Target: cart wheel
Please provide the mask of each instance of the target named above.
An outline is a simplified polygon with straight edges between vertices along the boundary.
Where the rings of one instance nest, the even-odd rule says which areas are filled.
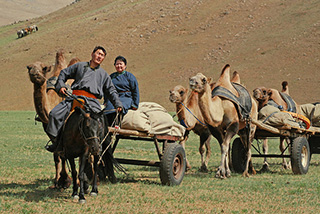
[[[240,138],[236,138],[233,142],[232,147],[232,162],[233,168],[236,173],[243,173],[245,169],[246,165],[246,151],[242,143]]]
[[[164,152],[162,159],[160,163],[160,170],[159,170],[161,182],[164,185],[172,186],[174,185],[178,185],[181,183],[185,173],[186,165],[186,158],[184,149],[180,144],[176,143],[170,143],[165,147]]]
[[[294,139],[292,143],[292,147],[291,160],[292,170],[294,174],[306,174],[308,171],[310,160],[310,151],[309,144],[306,138],[304,137],[298,137]]]

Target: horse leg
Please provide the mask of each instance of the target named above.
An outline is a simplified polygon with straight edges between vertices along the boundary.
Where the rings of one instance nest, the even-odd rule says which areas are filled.
[[[74,159],[72,158],[69,159],[71,169],[73,184],[73,189],[72,196],[74,199],[78,199],[79,198],[78,193],[78,188],[77,177],[77,173]]]
[[[66,159],[62,157],[60,157],[61,163],[61,168],[60,177],[58,181],[58,183],[59,187],[65,189],[69,188],[69,187],[71,184],[71,179],[68,174],[66,168]]]
[[[211,148],[210,144],[211,134],[209,133],[202,133],[200,136],[200,143],[199,150],[201,157],[201,166],[200,171],[207,172],[208,172],[208,165],[209,159],[211,155]],[[204,159],[204,154],[206,148],[206,156]]]
[[[97,196],[98,192],[97,180],[97,176],[98,164],[99,156],[94,156],[94,171],[93,178],[92,189],[90,193],[91,196]]]
[[[263,140],[263,144],[262,149],[263,147],[263,152],[266,156],[268,153],[268,139],[266,138],[264,139]],[[269,165],[267,161],[267,159],[268,158],[264,157],[264,161],[263,166],[261,170],[261,171],[266,172],[264,171],[269,171]]]
[[[79,157],[79,177],[80,187],[79,198],[79,202],[80,204],[84,204],[86,201],[84,194],[85,186],[84,187],[85,179],[85,173],[84,171],[87,159],[85,154],[84,154],[80,156]]]

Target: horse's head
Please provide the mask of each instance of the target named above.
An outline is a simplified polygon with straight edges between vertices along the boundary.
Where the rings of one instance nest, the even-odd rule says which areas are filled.
[[[98,155],[101,151],[101,148],[100,143],[102,140],[104,132],[104,123],[103,110],[99,113],[90,112],[90,113],[85,112],[83,109],[77,107],[75,111],[79,111],[82,115],[83,116],[82,125],[80,128],[81,129],[80,131],[82,135],[83,139],[84,139],[88,146],[89,152],[94,155]]]

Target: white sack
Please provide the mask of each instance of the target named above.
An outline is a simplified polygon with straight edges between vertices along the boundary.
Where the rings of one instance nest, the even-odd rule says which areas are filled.
[[[156,103],[152,102],[140,102],[138,110],[134,111],[135,110],[129,110],[127,114],[123,117],[121,128],[141,131],[145,131],[151,134],[162,134],[174,136],[178,136],[180,137],[184,135],[185,129],[183,126],[175,122],[172,117],[167,111],[167,110],[160,105]]]

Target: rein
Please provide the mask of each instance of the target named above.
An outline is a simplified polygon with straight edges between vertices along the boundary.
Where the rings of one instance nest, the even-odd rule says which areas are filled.
[[[190,112],[193,117],[195,117],[198,122],[204,126],[208,126],[207,125],[200,121],[192,112],[183,102],[178,102],[183,106]],[[182,110],[182,108],[180,108],[178,112],[177,110],[177,113],[172,116],[173,118],[179,114]],[[190,100],[191,95],[191,93],[188,97],[186,104],[188,104]],[[186,128],[188,128],[186,124],[185,125],[184,121],[180,121],[180,123],[182,122]],[[196,92],[190,92],[193,93],[198,93]]]
[[[200,121],[192,112],[186,105],[181,102],[181,103],[191,114],[195,119],[198,119],[196,120],[204,126],[208,126],[207,125]]]
[[[119,133],[120,127],[115,126],[116,130],[117,131],[113,133],[111,137],[111,140],[109,144],[104,150],[100,156],[98,161],[98,165],[101,162],[102,158],[109,148],[114,142],[115,140],[115,136]],[[118,111],[114,120],[111,125],[111,126],[115,125],[118,121],[119,112]],[[108,130],[107,134],[105,136],[101,142],[100,141],[100,146],[101,146],[109,135],[110,134],[110,130]]]

